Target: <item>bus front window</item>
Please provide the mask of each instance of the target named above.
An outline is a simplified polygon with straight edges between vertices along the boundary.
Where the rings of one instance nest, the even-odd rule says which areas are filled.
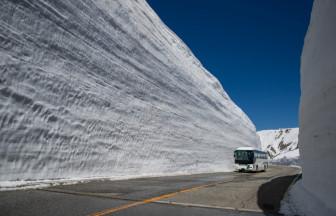
[[[254,163],[253,159],[254,159],[253,155],[253,151],[242,150],[238,150],[234,152],[235,159],[235,163],[238,164],[252,164]]]

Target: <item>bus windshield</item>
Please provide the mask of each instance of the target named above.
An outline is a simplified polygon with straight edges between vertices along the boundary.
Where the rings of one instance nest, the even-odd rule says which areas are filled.
[[[235,163],[238,164],[253,164],[254,162],[254,156],[253,151],[245,150],[236,150],[234,153]]]

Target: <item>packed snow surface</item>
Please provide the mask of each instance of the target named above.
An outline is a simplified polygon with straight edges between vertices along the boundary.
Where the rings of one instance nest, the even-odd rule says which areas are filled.
[[[94,0],[76,1],[28,0],[22,1],[2,0],[0,11],[0,180],[8,185],[8,181],[102,177],[118,177],[218,171],[231,170],[233,163],[232,151],[239,146],[261,147],[253,124],[245,114],[233,103],[220,84],[201,64],[187,47],[172,31],[167,28],[144,0]]]
[[[299,142],[303,175],[302,181],[296,184],[290,192],[290,204],[296,208],[301,215],[318,216],[327,216],[336,215],[336,189],[335,185],[336,179],[335,165],[336,161],[336,58],[336,0],[315,0],[313,7],[309,28],[305,38],[304,46],[301,58],[301,91],[300,114],[300,127]]]
[[[290,164],[295,165],[293,164],[298,164],[299,156],[298,138],[299,132],[299,128],[284,128],[286,129],[269,130],[257,131],[260,138],[262,150],[267,152],[271,160],[271,162],[279,164],[284,164],[288,165]]]

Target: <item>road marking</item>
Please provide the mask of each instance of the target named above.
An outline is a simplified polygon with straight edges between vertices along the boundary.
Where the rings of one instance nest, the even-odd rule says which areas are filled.
[[[106,209],[102,211],[90,214],[89,216],[103,216],[107,215],[120,211],[133,207],[150,203],[156,202],[163,199],[169,198],[175,196],[180,193],[184,193],[193,191],[208,187],[213,186],[215,186],[223,182],[215,182],[217,183],[212,183],[199,186],[196,186],[191,188],[179,190],[179,191],[151,198],[140,201],[138,201],[131,203],[119,206],[114,208]],[[227,182],[233,181],[231,180],[229,181],[224,181]]]
[[[86,192],[82,192],[67,190],[60,189],[46,188],[47,189],[42,188],[40,189],[36,189],[42,191],[57,193],[68,194],[74,195],[87,196],[89,196],[101,198],[105,198],[120,199],[119,197],[120,193],[98,193]],[[121,199],[124,200],[128,200],[126,199]],[[130,200],[133,201],[135,200]],[[130,201],[129,199],[128,201]]]
[[[232,210],[236,211],[251,212],[261,213],[264,212],[260,209],[252,209],[242,208],[226,207],[210,205],[197,204],[189,203],[174,202],[166,201],[156,201],[155,203],[165,204],[181,206],[190,207],[206,208],[217,209]]]

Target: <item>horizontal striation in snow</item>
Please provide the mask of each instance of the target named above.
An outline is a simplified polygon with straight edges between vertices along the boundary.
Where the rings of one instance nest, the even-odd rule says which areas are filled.
[[[24,0],[20,1],[2,0],[0,10],[0,181],[72,178],[134,176],[138,175],[206,172],[232,169],[232,150],[239,146],[256,146],[260,144],[254,126],[245,114],[232,102],[219,83],[200,63],[182,41],[166,27],[144,0],[88,0],[78,1]]]

